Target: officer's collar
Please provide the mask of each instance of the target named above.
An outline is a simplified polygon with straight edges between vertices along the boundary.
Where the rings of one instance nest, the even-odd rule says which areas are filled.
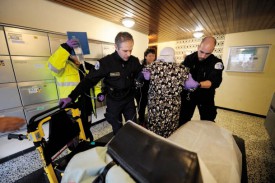
[[[129,63],[127,62],[131,59],[131,55],[127,61],[125,61],[121,58],[117,52],[116,50],[114,55],[116,60],[118,60],[124,63],[124,64]]]

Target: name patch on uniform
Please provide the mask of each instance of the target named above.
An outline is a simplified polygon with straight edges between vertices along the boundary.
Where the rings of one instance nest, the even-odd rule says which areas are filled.
[[[112,77],[116,77],[120,76],[120,72],[112,72],[114,73],[110,73],[111,78]]]
[[[100,66],[100,64],[98,60],[95,64],[95,70],[99,70]]]
[[[223,69],[223,63],[221,62],[219,62],[215,64],[214,68],[219,70]]]

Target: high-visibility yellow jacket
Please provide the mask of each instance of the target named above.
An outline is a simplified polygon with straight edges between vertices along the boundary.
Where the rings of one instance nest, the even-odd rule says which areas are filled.
[[[48,68],[50,69],[51,73],[56,79],[56,80],[58,91],[59,98],[67,98],[73,89],[74,90],[80,81],[79,69],[78,68],[72,61],[68,60],[70,53],[65,49],[61,46],[52,54],[47,63]],[[96,113],[95,98],[100,92],[101,94],[101,82],[99,82],[94,88],[90,90],[90,94],[93,108],[93,112],[96,117]]]

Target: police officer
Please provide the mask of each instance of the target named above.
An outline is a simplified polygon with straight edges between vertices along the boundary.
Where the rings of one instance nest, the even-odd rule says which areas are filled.
[[[85,68],[83,66],[80,62],[75,55],[70,53],[74,53],[73,48],[78,47],[79,43],[76,39],[69,39],[66,43],[62,43],[58,49],[52,54],[48,61],[48,67],[52,74],[56,79],[59,98],[66,98],[70,93],[85,76],[87,72],[95,66],[86,62],[84,62]],[[85,90],[85,93],[78,98],[78,107],[81,111],[81,115],[80,115],[85,132],[86,138],[90,138],[90,140],[94,140],[92,134],[90,130],[91,124],[91,116],[92,112],[96,116],[95,96],[98,96],[101,92],[101,83],[99,82],[94,88]]]
[[[213,37],[205,37],[202,41],[198,47],[198,51],[191,54],[186,57],[182,64],[185,66],[190,68],[190,78],[186,84],[192,84],[197,86],[191,90],[187,89],[182,92],[181,97],[181,107],[179,127],[192,119],[196,106],[198,106],[199,111],[201,120],[205,120],[214,121],[216,117],[217,112],[214,100],[215,93],[215,89],[219,87],[222,81],[222,72],[224,68],[222,60],[214,56],[212,53],[214,50],[216,43],[216,39]]]
[[[134,98],[135,80],[141,72],[142,67],[137,57],[131,56],[131,53],[133,48],[134,42],[133,38],[131,34],[127,32],[119,32],[115,39],[115,52],[102,58],[95,64],[95,68],[79,83],[75,90],[73,90],[67,99],[60,101],[66,104],[72,100],[73,102],[84,91],[88,88],[92,87],[99,81],[103,79],[105,94],[106,92],[106,103],[107,107],[105,116],[107,121],[111,124],[113,129],[113,133],[116,134],[118,130],[122,127],[122,113],[126,121],[131,120],[136,122],[136,110],[134,102]]]

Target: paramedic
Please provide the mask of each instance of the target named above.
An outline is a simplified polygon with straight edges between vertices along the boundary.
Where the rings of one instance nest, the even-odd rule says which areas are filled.
[[[73,53],[73,48],[78,46],[79,42],[75,39],[70,39],[65,43],[61,44],[61,45],[51,56],[48,61],[48,67],[52,74],[56,79],[59,97],[60,99],[67,98],[70,93],[84,77],[89,70],[95,66],[84,61],[86,70],[84,68],[77,58]],[[81,112],[81,116],[80,114],[86,137],[93,141],[93,137],[90,130],[91,124],[91,116],[92,112],[96,116],[95,96],[101,95],[101,86],[99,82],[93,89],[87,88],[78,99],[77,105]]]
[[[71,93],[68,98],[64,99],[60,101],[65,107],[70,101],[75,101],[77,97],[81,94],[87,89],[93,86],[102,79],[104,84],[104,93],[106,93],[106,103],[107,107],[105,116],[107,121],[111,124],[113,129],[113,133],[116,134],[118,130],[122,127],[122,113],[126,121],[131,120],[136,122],[136,110],[134,100],[135,79],[141,72],[142,67],[137,58],[131,55],[133,48],[134,42],[133,38],[131,34],[127,32],[119,32],[115,39],[115,52],[102,58],[96,63],[94,68],[89,73],[77,86]]]
[[[191,120],[196,107],[197,105],[199,111],[201,120],[205,120],[214,121],[217,113],[215,104],[214,99],[215,93],[215,89],[219,87],[222,81],[222,72],[224,68],[222,60],[213,55],[212,53],[214,50],[216,43],[216,39],[213,37],[205,37],[200,44],[197,51],[187,56],[186,57],[182,64],[185,66],[190,68],[190,72],[192,76],[188,82],[198,85],[195,90],[184,90],[181,94],[181,108],[179,126],[180,126]]]

